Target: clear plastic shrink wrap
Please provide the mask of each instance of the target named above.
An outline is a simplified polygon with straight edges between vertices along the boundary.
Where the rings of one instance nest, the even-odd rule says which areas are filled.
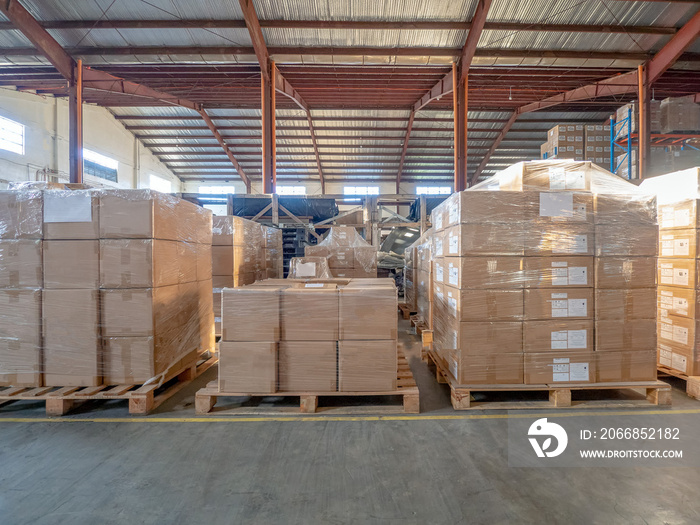
[[[288,275],[288,279],[307,279],[311,278],[322,279],[329,279],[333,277],[328,265],[328,259],[325,257],[308,256],[304,257],[295,257],[290,260],[290,266]]]
[[[211,266],[211,212],[173,196],[145,190],[13,190],[0,193],[0,386],[95,386],[103,384],[138,384],[161,381],[168,369],[206,349],[214,348]]]
[[[658,198],[659,234],[659,255],[657,273],[657,311],[658,365],[689,376],[700,375],[700,311],[697,306],[700,298],[700,253],[697,242],[700,223],[698,208],[700,201],[700,168],[693,168],[648,179],[640,186],[642,190],[654,192]]]
[[[385,392],[395,390],[397,385],[397,291],[392,279],[321,279],[295,280],[267,280],[240,288],[225,288],[222,293],[222,335],[219,358],[219,388],[222,393],[257,394],[281,392]]]
[[[518,163],[464,192],[456,193],[433,210],[433,312],[434,346],[437,356],[460,384],[546,384],[649,380],[655,378],[655,281],[654,268],[657,246],[656,204],[654,197],[589,162],[555,160]]]
[[[315,246],[307,246],[304,253],[308,257],[327,257],[331,275],[340,278],[366,278],[377,277],[377,248],[369,244],[362,238],[354,227],[344,226],[335,226],[330,228],[326,237]]]
[[[404,250],[405,265],[404,268],[404,301],[409,309],[410,312],[417,312],[417,275],[418,271],[417,264],[417,249],[418,240]]]

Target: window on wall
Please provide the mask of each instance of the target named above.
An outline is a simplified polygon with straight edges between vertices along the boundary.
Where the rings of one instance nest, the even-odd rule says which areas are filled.
[[[170,180],[154,175],[150,175],[149,185],[150,189],[164,193],[170,193],[172,190],[172,184]]]
[[[88,149],[83,148],[83,168],[84,174],[102,178],[116,183],[118,179],[118,161]]]
[[[286,186],[276,186],[275,192],[279,195],[306,195],[306,186],[298,186],[288,185]]]
[[[6,150],[17,154],[24,155],[25,131],[25,126],[12,120],[0,116],[0,149]]]
[[[416,195],[451,195],[452,191],[450,186],[417,186],[416,189]]]
[[[344,186],[344,195],[354,196],[379,195],[379,186]]]
[[[209,186],[199,186],[198,191],[201,194],[216,195],[220,195],[235,194],[235,186],[217,186],[211,185]]]

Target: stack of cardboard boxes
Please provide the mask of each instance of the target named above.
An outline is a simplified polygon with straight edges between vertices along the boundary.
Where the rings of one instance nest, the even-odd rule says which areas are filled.
[[[333,226],[330,230],[326,238],[315,246],[306,246],[304,255],[312,257],[327,257],[331,273],[336,278],[366,278],[377,277],[377,248],[369,244],[359,235],[354,227],[344,226]]]
[[[610,140],[610,124],[596,124],[594,125],[585,125],[585,148],[583,160],[589,161],[606,170],[610,168],[610,157],[611,153]]]
[[[95,386],[105,384],[143,383],[161,374],[181,359],[198,350],[213,348],[213,307],[211,303],[210,245],[211,212],[172,196],[146,190],[10,191],[0,193],[3,241],[0,245],[0,282],[15,289],[10,294],[3,291],[0,312],[0,370],[3,384],[58,386]],[[23,317],[21,330],[8,325],[21,313]]]
[[[436,231],[434,245],[443,244],[444,256],[434,256],[434,348],[460,384],[544,384],[562,382],[582,383],[651,379],[654,373],[653,364],[655,342],[653,304],[654,284],[653,271],[642,274],[642,269],[653,269],[656,237],[654,202],[634,188],[588,162],[521,162],[469,191],[455,194],[433,211],[433,225],[442,225],[442,231]],[[595,278],[599,275],[606,282],[598,289]],[[597,274],[599,267],[609,273]]]
[[[410,312],[417,312],[417,285],[416,280],[418,271],[416,267],[418,255],[417,254],[417,244],[415,243],[404,250],[404,259],[405,263],[404,268],[404,300]]]
[[[432,261],[433,255],[433,249],[434,229],[430,228],[416,242],[416,279],[415,283],[416,293],[416,309],[418,315],[428,328],[432,328],[432,320],[433,292],[432,279],[433,265]]]
[[[580,161],[590,161],[605,169],[609,169],[610,161],[610,124],[581,125],[562,124],[548,130],[548,141],[540,146],[541,159],[570,159]]]
[[[397,375],[397,302],[396,289],[392,280],[337,280],[282,282],[275,280],[242,287],[223,290],[222,317],[222,342],[220,346],[219,387],[220,392],[236,393],[393,391],[396,387]]]

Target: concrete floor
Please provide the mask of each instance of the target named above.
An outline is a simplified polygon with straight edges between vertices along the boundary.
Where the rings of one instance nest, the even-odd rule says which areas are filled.
[[[613,468],[508,468],[506,445],[507,418],[476,418],[451,410],[448,387],[438,385],[418,356],[417,339],[408,335],[408,324],[402,321],[401,332],[421,393],[422,415],[395,420],[294,418],[260,421],[229,416],[207,421],[194,417],[194,393],[216,375],[213,369],[148,417],[115,421],[107,420],[128,417],[125,402],[111,402],[86,408],[56,421],[46,421],[42,404],[14,404],[0,408],[0,525],[31,524],[214,524],[244,523],[267,524],[467,523],[668,524],[700,523],[700,469]],[[685,397],[681,383],[674,382],[674,407],[665,416],[670,424],[679,418],[692,418],[700,436],[700,414],[686,412],[700,408],[700,403]],[[439,419],[444,415],[461,416],[456,419]],[[504,415],[487,410],[483,415]]]

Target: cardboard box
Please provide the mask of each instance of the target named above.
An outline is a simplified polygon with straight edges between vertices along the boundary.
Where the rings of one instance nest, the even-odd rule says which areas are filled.
[[[669,315],[684,317],[691,319],[696,319],[696,312],[700,312],[698,305],[700,298],[695,290],[665,286],[659,286],[657,292],[657,304],[659,317],[665,317]]]
[[[532,220],[541,225],[553,224],[562,225],[569,223],[584,223],[593,224],[594,218],[594,197],[592,193],[552,191],[530,191],[521,193],[531,196],[530,199],[534,204],[532,213],[525,219]]]
[[[376,274],[377,264],[377,255],[378,251],[376,247],[367,245],[369,246],[356,246],[353,248],[354,252],[354,268],[358,270],[364,269],[366,272],[370,273],[374,271]]]
[[[596,224],[596,256],[642,256],[655,257],[657,253],[658,228],[652,225],[624,223],[625,224]]]
[[[43,235],[43,197],[41,191],[26,191],[6,190],[0,192],[0,239],[41,239]]]
[[[198,281],[212,280],[212,246],[208,244],[196,244],[196,276]]]
[[[524,270],[521,280],[525,287],[538,287],[542,288],[561,287],[571,288],[576,287],[591,287],[593,283],[593,267],[594,261],[593,257],[527,257],[523,258]]]
[[[690,259],[665,259],[659,258],[657,265],[658,276],[657,281],[660,286],[664,285],[691,289],[695,289],[698,285],[697,276],[700,275],[699,271],[700,260]]]
[[[546,226],[537,224],[525,231],[525,256],[551,256],[594,255],[595,249],[595,239],[593,225],[589,224],[572,224],[552,225]]]
[[[339,391],[350,392],[383,392],[392,391],[397,388],[397,352],[395,340],[369,340],[359,341],[343,340],[338,342],[338,363]]]
[[[628,194],[601,194],[595,195],[595,222],[598,224],[613,224],[623,228],[633,224],[644,224],[655,228],[657,224],[657,211],[656,198],[650,195]]]
[[[524,383],[532,385],[573,383],[577,384],[584,383],[596,383],[596,354],[589,351],[561,351],[560,352],[524,353]]]
[[[698,215],[698,206],[697,208],[698,199],[690,199],[679,202],[661,205],[658,208],[658,222],[660,230],[677,229],[696,229],[700,228],[700,218]]]
[[[43,290],[44,381],[45,386],[96,386],[102,384],[101,369],[101,352],[98,305],[99,301],[98,290]]]
[[[183,254],[179,247],[180,243],[173,241],[152,239],[107,239],[100,241],[99,255],[100,259],[100,284],[102,288],[146,288],[175,285],[182,281],[181,272],[181,265]],[[191,260],[188,272],[191,277],[192,268]]]
[[[643,381],[655,381],[657,377],[656,350],[647,351],[637,350],[635,351],[603,352],[595,354],[596,360],[596,382],[620,382]]]
[[[263,247],[265,244],[262,227],[259,223],[235,216],[214,216],[213,221],[212,234],[213,232],[212,244],[216,246],[256,246]]]
[[[659,340],[658,347],[658,364],[672,369],[687,375],[692,376],[700,375],[700,352],[694,349],[692,350],[680,347],[671,343],[664,343]]]
[[[459,224],[471,224],[498,223],[512,225],[531,220],[537,214],[538,196],[535,192],[501,191],[497,192],[457,192],[448,197],[441,206],[443,210],[443,224],[436,230],[441,230]]]
[[[350,247],[335,247],[330,250],[328,258],[328,263],[330,268],[343,269],[352,269],[355,265],[354,248]]]
[[[435,319],[435,337],[440,343],[441,349],[458,351],[465,355],[488,355],[498,353],[517,353],[522,352],[522,322],[492,322],[488,321],[474,322],[446,322],[440,319]]]
[[[329,341],[307,340],[305,341],[282,341],[279,345],[278,376],[279,380],[279,391],[286,392],[337,392],[337,344],[335,340]]]
[[[595,306],[596,312],[595,317],[599,320],[610,320],[617,319],[621,320],[644,319],[656,319],[656,288],[637,288],[635,289],[600,289],[596,290],[596,295]]]
[[[183,308],[182,295],[183,288],[175,285],[155,288],[129,289],[119,289],[101,290],[102,324],[102,334],[109,337],[150,337],[170,331],[174,332],[180,329],[178,316]]]
[[[590,191],[592,177],[596,172],[589,163],[538,161],[531,161],[526,163],[522,162],[513,165],[499,173],[499,178],[495,189],[517,191],[529,190],[540,191],[544,190],[567,191]],[[575,138],[580,135],[581,139],[572,141],[566,145],[567,148],[572,147],[571,156],[583,159],[583,130],[574,130],[571,135]],[[554,143],[556,158],[564,158],[566,153]]]
[[[480,321],[484,320],[497,321],[515,321],[523,319],[523,290],[461,290],[450,286],[440,285],[444,286],[443,299],[445,315],[449,318],[459,321]]]
[[[576,318],[580,319],[593,318],[594,314],[594,288],[535,288],[524,290],[524,315],[526,320],[543,320],[569,318]]]
[[[281,332],[280,297],[283,287],[277,286],[247,286],[240,288],[227,288],[222,291],[222,340],[243,342],[248,341],[279,341]]]
[[[657,335],[659,343],[671,344],[678,348],[690,351],[696,347],[696,321],[692,319],[677,316],[670,315],[663,317],[659,316],[657,320]]]
[[[43,258],[44,288],[49,289],[98,289],[100,284],[99,259],[99,240],[58,240],[56,241],[43,241]]]
[[[41,310],[42,300],[42,291],[37,289],[23,289],[21,290],[0,290],[0,386],[41,386],[42,324]]]
[[[277,391],[277,365],[278,343],[274,342],[239,342],[221,341],[219,349],[219,391],[227,393],[255,394],[260,393],[273,393]]]
[[[76,240],[80,239],[93,240],[99,239],[99,202],[98,193],[92,190],[69,191],[50,190],[44,192],[43,238],[53,240]]]
[[[595,284],[596,288],[614,289],[625,288],[648,288],[656,286],[656,259],[652,257],[595,257]]]
[[[459,289],[469,288],[482,289],[519,289],[525,286],[525,273],[523,269],[523,258],[514,256],[504,256],[500,257],[448,257],[434,260],[434,282],[441,282]]]
[[[447,358],[446,365],[457,382],[462,385],[477,385],[481,384],[500,385],[523,384],[523,353],[499,353],[488,355],[480,355],[458,356],[454,354]]]
[[[149,239],[176,240],[180,239],[178,230],[177,209],[176,205],[179,199],[171,195],[162,194],[154,191],[141,189],[143,190],[102,190],[100,197],[100,239]]]
[[[281,339],[291,341],[310,341],[314,340],[327,341],[339,339],[339,300],[337,287],[333,285],[319,285],[316,283],[307,284],[302,288],[287,288],[282,291],[281,314]]]
[[[123,384],[143,384],[156,375],[155,366],[154,337],[102,337],[102,363],[104,384],[112,385]]]
[[[443,247],[446,256],[518,255],[524,255],[525,233],[522,224],[483,223],[485,224],[461,224],[447,228],[444,232],[444,243]]]
[[[326,246],[320,246],[313,245],[305,247],[305,257],[324,257],[328,258],[330,254],[330,248]]]
[[[339,293],[339,340],[397,340],[397,293],[395,288],[372,286],[363,287],[340,288]]]
[[[696,258],[698,254],[697,248],[698,242],[698,233],[700,230],[690,229],[680,229],[676,230],[669,230],[661,231],[658,240],[658,253],[660,257],[667,258]]]
[[[524,321],[523,326],[523,352],[528,353],[560,352],[565,351],[594,351],[594,320],[560,320],[558,321]]]
[[[212,275],[212,285],[214,289],[230,288],[234,288],[234,280],[233,276],[222,276]]]
[[[656,319],[650,319],[608,320],[596,320],[595,349],[598,352],[635,351],[650,351],[656,348]]]
[[[234,287],[238,287],[250,285],[255,283],[260,279],[258,272],[253,273],[235,274],[233,278],[233,283]]]
[[[43,284],[42,255],[42,241],[27,239],[25,240],[0,240],[0,288],[41,288]]]

